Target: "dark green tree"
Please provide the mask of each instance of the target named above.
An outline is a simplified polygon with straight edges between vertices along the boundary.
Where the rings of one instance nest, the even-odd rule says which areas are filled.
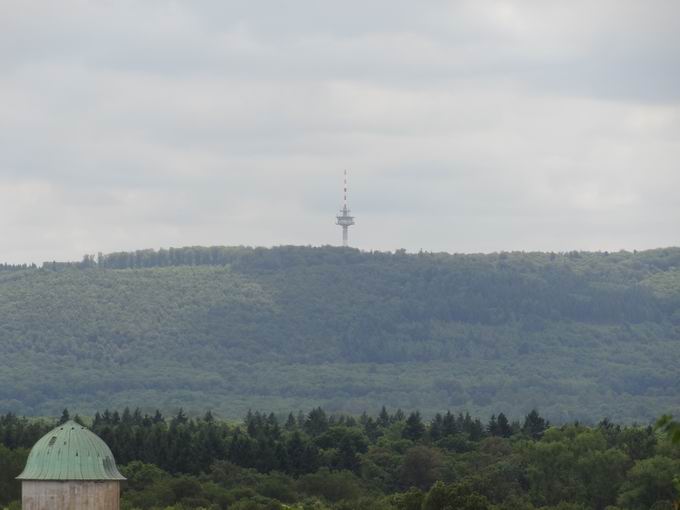
[[[426,429],[419,412],[415,411],[410,414],[406,421],[405,426],[402,432],[402,437],[414,441],[418,440],[422,438],[424,434]]]
[[[307,433],[314,437],[322,434],[329,428],[328,419],[325,412],[319,407],[312,410],[309,414],[304,424],[304,428]]]
[[[512,434],[512,428],[507,418],[503,413],[499,413],[497,420],[498,430],[498,434],[502,437],[509,438]]]
[[[525,418],[522,428],[523,433],[535,439],[539,439],[548,427],[549,423],[538,414],[537,410],[533,409]]]
[[[65,408],[63,411],[58,423],[60,425],[65,423],[71,419],[70,416],[68,409]]]

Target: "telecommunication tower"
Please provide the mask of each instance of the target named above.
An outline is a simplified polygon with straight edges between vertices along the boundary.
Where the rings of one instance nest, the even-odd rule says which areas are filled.
[[[344,183],[343,206],[338,216],[336,216],[336,224],[342,227],[343,244],[344,248],[348,246],[348,231],[349,227],[355,224],[354,217],[350,215],[350,209],[348,208],[347,195],[347,172],[345,169],[344,174]]]

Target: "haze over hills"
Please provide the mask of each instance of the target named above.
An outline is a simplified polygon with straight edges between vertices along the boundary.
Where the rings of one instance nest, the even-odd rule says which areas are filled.
[[[376,412],[382,405],[422,410],[426,415],[446,409],[468,410],[482,416],[503,411],[512,416],[536,407],[553,421],[610,419],[646,422],[664,412],[679,412],[680,360],[680,248],[610,253],[505,253],[482,255],[419,254],[370,252],[339,248],[281,247],[270,249],[231,247],[190,248],[110,254],[72,264],[47,263],[41,269],[5,268],[0,271],[0,413],[55,414],[65,406],[82,413],[127,405],[203,411],[208,407],[227,417],[242,417],[248,408],[287,411],[321,405],[330,411]]]

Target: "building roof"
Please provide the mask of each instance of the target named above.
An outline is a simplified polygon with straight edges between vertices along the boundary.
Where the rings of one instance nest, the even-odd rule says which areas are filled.
[[[24,471],[16,478],[22,480],[94,480],[98,481],[113,480],[125,480],[118,470],[112,453],[108,446],[96,435],[85,427],[73,421],[68,421],[54,429],[37,441],[30,453]]]

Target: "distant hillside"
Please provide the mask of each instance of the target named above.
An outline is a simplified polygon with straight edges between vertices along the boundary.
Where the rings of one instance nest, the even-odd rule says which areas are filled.
[[[465,409],[482,415],[502,411],[514,417],[536,406],[552,420],[597,420],[606,416],[622,421],[645,421],[663,412],[680,410],[680,248],[630,253],[508,253],[480,255],[369,253],[339,248],[282,247],[271,249],[195,247],[181,249],[100,255],[72,264],[46,263],[42,269],[0,265],[0,412],[54,414],[65,406],[79,412],[126,405],[203,410],[210,406],[223,416],[241,417],[248,408],[285,410],[322,405],[327,409],[357,413],[385,406],[420,410]]]

